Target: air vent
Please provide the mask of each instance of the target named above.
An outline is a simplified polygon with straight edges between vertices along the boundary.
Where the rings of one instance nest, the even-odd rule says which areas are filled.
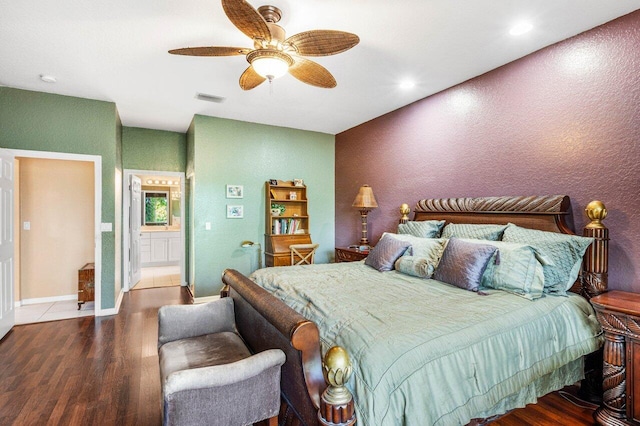
[[[225,97],[218,96],[201,93],[196,93],[196,97],[197,99],[209,102],[219,103],[223,103],[226,99]]]

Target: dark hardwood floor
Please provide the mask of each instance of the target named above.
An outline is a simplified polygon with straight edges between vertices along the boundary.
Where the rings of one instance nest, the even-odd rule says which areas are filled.
[[[89,317],[20,326],[16,326],[0,343],[0,425],[161,425],[161,402],[157,350],[157,310],[161,305],[188,303],[189,297],[187,290],[176,287],[169,287],[129,292],[125,295],[119,315],[99,318]],[[581,409],[568,402],[556,392],[542,398],[539,403],[513,412],[493,422],[491,426],[556,425],[576,426],[593,425],[590,409]]]
[[[189,299],[188,291],[179,287],[170,287],[135,291],[125,294],[119,315],[95,318],[91,317],[17,326],[0,342],[0,425],[161,425],[160,385],[157,351],[157,310],[161,305],[186,303]]]

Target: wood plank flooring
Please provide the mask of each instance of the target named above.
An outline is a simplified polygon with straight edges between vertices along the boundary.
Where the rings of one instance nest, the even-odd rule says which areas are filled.
[[[99,318],[90,317],[18,326],[0,342],[0,425],[147,425],[156,426],[161,424],[161,402],[157,350],[157,310],[161,305],[188,303],[189,295],[185,288],[169,287],[130,292],[125,295],[119,315]],[[517,410],[493,422],[491,426],[549,426],[554,425],[577,426],[593,425],[592,410],[579,408],[566,401],[556,392],[541,398],[538,404]]]
[[[129,292],[125,295],[119,315],[99,318],[90,317],[18,326],[0,342],[0,425],[161,425],[161,403],[157,345],[157,310],[161,305],[187,303],[190,298],[185,288],[170,287]]]

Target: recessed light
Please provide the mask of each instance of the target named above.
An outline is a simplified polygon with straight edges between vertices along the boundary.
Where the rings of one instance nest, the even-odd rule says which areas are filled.
[[[512,35],[516,36],[524,34],[532,30],[534,26],[529,22],[524,21],[516,23],[514,26],[512,26],[509,32]]]
[[[56,79],[54,76],[41,74],[40,77],[40,78],[43,82],[52,83],[56,83],[57,80]]]
[[[411,89],[415,87],[415,82],[414,82],[410,80],[405,80],[401,82],[399,86],[401,89],[406,90]]]

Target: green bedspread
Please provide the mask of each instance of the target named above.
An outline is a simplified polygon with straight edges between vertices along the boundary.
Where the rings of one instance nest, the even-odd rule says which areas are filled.
[[[355,373],[348,386],[354,394],[359,424],[369,425],[448,425],[465,424],[472,418],[485,417],[534,402],[536,397],[582,378],[582,356],[599,348],[602,343],[601,328],[589,303],[580,296],[546,297],[532,301],[498,290],[489,291],[486,297],[436,281],[416,278],[393,271],[380,273],[360,262],[319,265],[269,268],[256,271],[250,278],[319,326],[324,351],[334,345],[341,345],[349,352]]]

